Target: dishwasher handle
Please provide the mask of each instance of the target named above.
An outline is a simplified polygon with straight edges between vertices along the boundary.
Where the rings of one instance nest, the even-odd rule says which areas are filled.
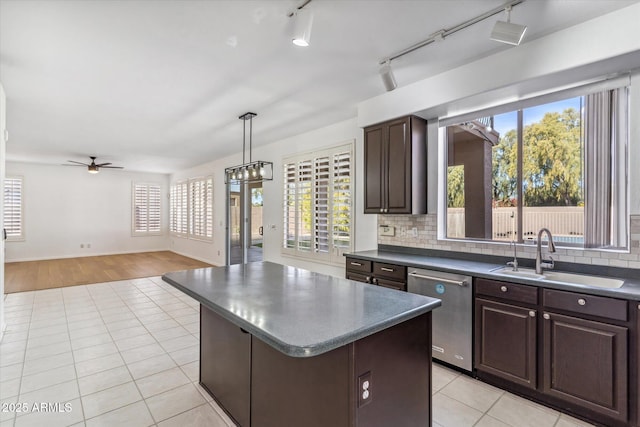
[[[409,275],[410,276],[422,279],[431,280],[437,281],[445,283],[457,285],[463,287],[467,286],[468,284],[466,280],[453,280],[439,277],[431,276],[426,275],[414,272],[410,272]]]

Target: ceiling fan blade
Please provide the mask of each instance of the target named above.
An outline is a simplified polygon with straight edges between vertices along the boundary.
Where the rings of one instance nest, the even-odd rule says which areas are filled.
[[[67,161],[73,163],[74,163],[78,165],[89,166],[88,164],[76,161],[70,160]]]
[[[105,166],[97,165],[98,167],[103,168],[109,168],[122,169],[125,167],[111,166]]]
[[[108,165],[109,165],[113,164],[109,162],[107,163],[96,164],[96,166],[100,167],[104,167]]]
[[[62,164],[62,166],[81,166],[86,167],[89,165],[79,164]]]

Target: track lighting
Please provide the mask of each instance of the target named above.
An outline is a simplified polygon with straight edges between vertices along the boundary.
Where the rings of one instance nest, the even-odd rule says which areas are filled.
[[[292,40],[293,44],[297,46],[308,47],[310,42],[311,31],[313,20],[313,13],[308,9],[298,9],[294,14],[294,30]]]
[[[527,28],[525,25],[516,24],[510,22],[510,15],[512,7],[511,4],[505,8],[505,10],[507,17],[507,21],[497,21],[493,29],[490,37],[492,40],[518,46],[522,40]]]
[[[397,85],[389,59],[380,66],[379,72],[386,90],[391,91],[395,89]]]

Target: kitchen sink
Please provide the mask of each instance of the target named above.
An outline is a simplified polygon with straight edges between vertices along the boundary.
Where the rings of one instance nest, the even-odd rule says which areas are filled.
[[[624,280],[597,276],[593,276],[571,273],[545,270],[542,274],[537,274],[534,269],[520,268],[516,271],[513,271],[512,267],[500,267],[491,271],[491,272],[502,276],[523,278],[535,280],[578,285],[608,288],[619,288],[624,284]]]

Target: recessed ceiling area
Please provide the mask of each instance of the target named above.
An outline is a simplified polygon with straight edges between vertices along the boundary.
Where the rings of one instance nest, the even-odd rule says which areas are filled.
[[[241,151],[242,123],[237,117],[249,110],[259,114],[253,125],[255,147],[357,116],[357,103],[386,92],[377,70],[381,60],[436,33],[505,3],[501,0],[314,0],[304,7],[314,14],[309,47],[295,47],[291,42],[293,21],[288,15],[304,1],[276,0],[244,1],[160,0],[94,1],[55,0],[33,1],[0,0],[0,79],[7,95],[9,140],[6,160],[58,164],[71,160],[85,161],[88,155],[138,171],[170,173]],[[391,62],[399,88],[504,49],[518,49],[489,39],[494,23],[505,16],[498,15]],[[528,26],[523,43],[638,2],[629,0],[528,0],[512,9],[511,21]]]

